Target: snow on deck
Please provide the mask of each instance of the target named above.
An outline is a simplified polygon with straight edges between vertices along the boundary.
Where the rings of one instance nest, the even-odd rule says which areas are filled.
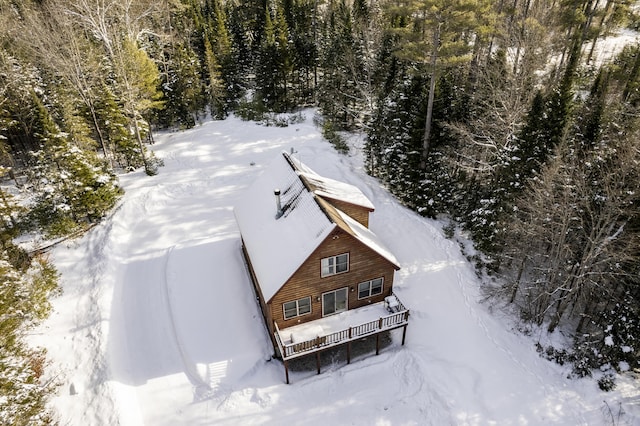
[[[386,308],[384,302],[379,302],[362,308],[349,310],[341,313],[321,318],[317,320],[286,328],[279,331],[285,345],[307,341],[320,337],[325,336],[363,324],[378,320],[391,314]]]

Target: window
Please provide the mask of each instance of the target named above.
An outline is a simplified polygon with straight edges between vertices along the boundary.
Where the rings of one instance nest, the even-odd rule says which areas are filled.
[[[344,288],[330,292],[322,294],[323,310],[323,316],[325,316],[339,313],[347,310],[347,288]]]
[[[345,272],[347,272],[349,268],[349,253],[342,254],[322,259],[321,262],[321,276],[324,277],[333,275]]]
[[[293,318],[302,315],[307,314],[311,312],[311,297],[307,297],[295,301],[287,302],[283,304],[284,317],[285,320]]]
[[[382,293],[383,282],[383,278],[378,278],[358,284],[358,299],[362,299],[370,297]]]

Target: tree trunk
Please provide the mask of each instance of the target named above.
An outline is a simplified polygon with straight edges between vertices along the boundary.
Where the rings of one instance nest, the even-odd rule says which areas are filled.
[[[519,63],[520,53],[522,46],[522,40],[524,37],[526,29],[526,22],[531,3],[531,0],[527,0],[525,7],[523,11],[522,24],[521,22],[520,32],[517,39],[517,43],[516,52],[514,58],[513,73],[517,74]],[[514,5],[514,11],[515,9],[515,3]]]
[[[150,169],[144,152],[144,148],[140,133],[137,117],[135,111],[133,115],[133,116],[135,132],[136,136],[141,152],[140,152],[143,162],[145,170],[145,172],[149,173]]]
[[[516,280],[513,289],[509,303],[513,303],[514,302],[520,285],[520,281],[525,268],[526,261],[526,257],[523,257],[521,264],[519,268]]]
[[[595,49],[596,44],[602,32],[602,28],[604,24],[609,11],[612,4],[612,0],[608,0],[606,4],[601,18],[592,42],[590,50],[587,57],[586,62],[588,64],[591,62]]]
[[[430,148],[430,142],[432,126],[432,119],[435,90],[437,75],[437,63],[440,40],[440,24],[435,26],[433,37],[433,44],[431,60],[431,71],[429,92],[423,139],[423,148],[421,166],[422,171],[426,169],[426,163]]]
[[[625,86],[623,93],[623,101],[627,102],[632,91],[633,86],[637,79],[640,74],[640,48],[636,48],[636,52],[635,57],[634,64],[629,77]]]
[[[97,134],[98,138],[106,159],[112,170],[113,168],[113,162],[111,156],[108,151],[102,132],[100,128],[93,103],[87,99],[86,102],[89,109],[91,113],[92,121]]]

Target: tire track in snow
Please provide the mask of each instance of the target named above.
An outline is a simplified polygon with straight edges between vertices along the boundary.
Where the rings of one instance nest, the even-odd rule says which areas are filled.
[[[164,262],[163,287],[163,296],[167,310],[171,329],[172,336],[176,345],[181,359],[184,366],[184,370],[185,374],[194,387],[195,399],[199,401],[211,397],[213,390],[210,385],[201,377],[194,362],[189,358],[183,342],[178,331],[171,303],[169,285],[168,269],[169,265],[169,261],[175,247],[175,244],[166,250]]]

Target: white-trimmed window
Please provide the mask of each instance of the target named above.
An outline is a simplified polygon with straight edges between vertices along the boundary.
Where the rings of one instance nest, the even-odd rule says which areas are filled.
[[[339,255],[321,259],[321,277],[325,277],[349,271],[349,253],[345,253]]]
[[[307,314],[311,312],[311,297],[306,297],[293,301],[284,303],[283,305],[284,319],[286,320],[302,315]]]
[[[381,277],[358,284],[358,299],[362,299],[377,295],[382,293],[383,285],[383,278]]]

